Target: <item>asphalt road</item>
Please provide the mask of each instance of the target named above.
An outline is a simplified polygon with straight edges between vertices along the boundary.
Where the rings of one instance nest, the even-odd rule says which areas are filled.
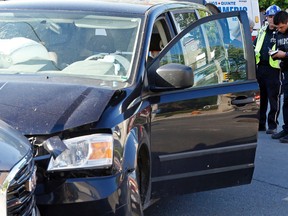
[[[258,132],[258,145],[256,153],[255,169],[252,183],[248,185],[210,191],[186,195],[162,199],[144,211],[145,216],[288,216],[288,144],[283,144],[276,140],[271,139],[270,135],[265,134],[265,132]],[[282,125],[282,114],[279,115],[280,125]],[[280,126],[277,131],[281,130]]]

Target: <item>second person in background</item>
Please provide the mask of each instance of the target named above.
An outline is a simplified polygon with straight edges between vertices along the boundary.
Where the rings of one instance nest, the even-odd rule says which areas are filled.
[[[284,143],[288,143],[288,13],[284,11],[281,11],[276,14],[274,18],[274,22],[276,26],[278,31],[277,38],[277,49],[280,49],[279,50],[276,54],[272,56],[275,59],[279,59],[281,60],[280,67],[284,77],[283,82],[283,94],[284,96],[282,109],[283,113],[283,118],[284,124],[282,127],[283,130],[276,134],[273,134],[272,137],[274,139],[280,139],[280,142]]]
[[[282,75],[280,71],[278,59],[274,61],[268,53],[270,48],[275,50],[276,44],[276,30],[275,26],[273,22],[274,15],[281,10],[277,5],[273,5],[268,7],[265,13],[268,23],[268,25],[263,26],[260,30],[257,37],[254,42],[255,50],[255,56],[256,60],[257,68],[256,74],[260,89],[260,102],[259,131],[264,131],[268,134],[273,134],[277,132],[278,118],[280,109],[280,105],[281,85]],[[267,116],[268,103],[269,101],[270,109],[268,113],[268,119]],[[266,121],[269,128],[266,130]]]

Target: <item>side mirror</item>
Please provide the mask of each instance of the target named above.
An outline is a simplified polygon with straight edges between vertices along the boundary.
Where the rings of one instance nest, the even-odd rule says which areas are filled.
[[[155,70],[157,71],[151,70],[149,72],[149,76],[150,90],[153,91],[161,91],[179,89],[187,88],[193,86],[194,82],[194,75],[191,67],[189,67],[185,65],[175,63],[171,63],[162,66],[157,69]]]

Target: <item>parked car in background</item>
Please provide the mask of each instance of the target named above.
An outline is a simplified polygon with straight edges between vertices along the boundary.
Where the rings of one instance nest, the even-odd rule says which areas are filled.
[[[246,11],[238,11],[213,15],[211,11],[203,5],[186,2],[152,1],[44,1],[22,1],[5,1],[0,4],[0,117],[27,137],[35,150],[34,155],[37,166],[37,178],[36,199],[41,215],[143,215],[143,210],[159,198],[167,196],[246,184],[250,183],[253,175],[258,125],[257,115],[259,90],[255,75],[255,67],[252,41],[244,38],[251,38]],[[230,44],[236,37],[229,26],[231,19],[236,20],[240,30],[236,40],[243,40],[237,48]]]
[[[0,121],[0,216],[14,216],[18,215],[25,216],[36,216],[40,214],[36,209],[34,193],[36,186],[36,169],[33,158],[32,146],[24,136],[4,122]]]

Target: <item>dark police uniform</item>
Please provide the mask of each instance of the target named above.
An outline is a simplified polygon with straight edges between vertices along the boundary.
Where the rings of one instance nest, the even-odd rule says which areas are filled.
[[[270,29],[266,25],[259,34],[257,38],[254,42],[254,46],[258,43],[263,43],[259,52],[260,54],[260,60],[258,63],[256,60],[257,66],[256,76],[259,84],[260,90],[260,103],[259,130],[266,131],[266,121],[267,119],[268,129],[265,133],[272,133],[276,130],[278,123],[278,119],[280,108],[280,104],[281,86],[282,76],[279,67],[277,68],[273,67],[269,61],[269,53],[268,55],[269,48],[272,49],[276,42],[276,31]],[[266,115],[268,106],[269,101],[270,109],[268,115],[268,119]],[[261,34],[263,34],[262,42],[260,42]]]

